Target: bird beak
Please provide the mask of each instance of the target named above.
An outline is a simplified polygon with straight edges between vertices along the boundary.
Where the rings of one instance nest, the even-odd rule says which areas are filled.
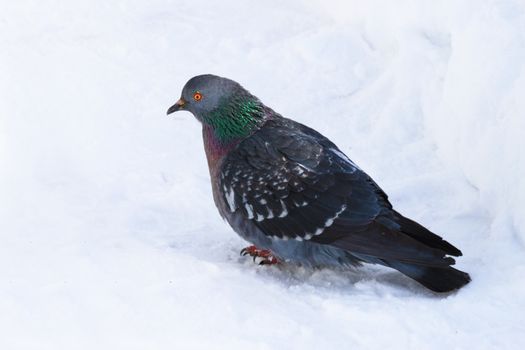
[[[168,115],[174,112],[181,110],[185,106],[186,102],[182,97],[175,103],[175,104],[168,109],[167,114]]]

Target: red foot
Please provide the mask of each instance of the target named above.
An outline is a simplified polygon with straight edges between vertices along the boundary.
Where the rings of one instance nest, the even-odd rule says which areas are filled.
[[[270,250],[262,250],[253,245],[241,250],[240,254],[243,256],[248,255],[252,256],[254,261],[261,265],[269,265],[278,264],[279,260],[274,256]]]

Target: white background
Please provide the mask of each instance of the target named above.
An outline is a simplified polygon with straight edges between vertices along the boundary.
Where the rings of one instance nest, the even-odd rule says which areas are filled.
[[[517,0],[471,1],[266,1],[16,1],[0,0],[0,349],[378,349],[516,349],[525,348],[525,180],[525,2]],[[237,255],[245,245],[220,218],[213,204],[198,122],[186,112],[168,118],[165,113],[189,77],[208,72],[235,79],[279,113],[316,128],[331,139],[382,186],[397,209],[445,237],[463,251],[457,267],[470,273],[474,281],[456,294],[438,297],[394,271],[370,266],[354,271],[309,270],[290,266],[260,267]]]

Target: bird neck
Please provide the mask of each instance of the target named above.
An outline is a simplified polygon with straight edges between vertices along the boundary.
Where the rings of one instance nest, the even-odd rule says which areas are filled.
[[[226,142],[223,141],[217,137],[216,131],[210,124],[203,123],[203,128],[202,130],[204,147],[210,171],[213,177],[213,172],[218,169],[220,162],[240,141],[240,139],[237,139]]]
[[[267,114],[264,105],[255,97],[248,93],[235,96],[221,102],[217,108],[204,118],[204,124],[210,126],[218,143],[225,145],[229,145],[233,142],[246,138],[259,128],[264,123],[267,118]]]

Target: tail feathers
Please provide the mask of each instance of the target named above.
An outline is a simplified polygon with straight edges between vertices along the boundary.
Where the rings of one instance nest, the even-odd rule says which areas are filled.
[[[471,281],[469,274],[451,267],[433,267],[409,264],[401,262],[382,260],[386,265],[395,269],[418,282],[427,288],[435,292],[449,292],[458,289],[462,287]]]
[[[396,212],[397,216],[396,221],[401,227],[401,231],[405,234],[418,241],[432,248],[441,250],[445,252],[446,254],[454,256],[461,256],[462,252],[457,248],[445,240],[441,237],[433,233],[421,225],[414,221],[405,217],[400,214]]]

